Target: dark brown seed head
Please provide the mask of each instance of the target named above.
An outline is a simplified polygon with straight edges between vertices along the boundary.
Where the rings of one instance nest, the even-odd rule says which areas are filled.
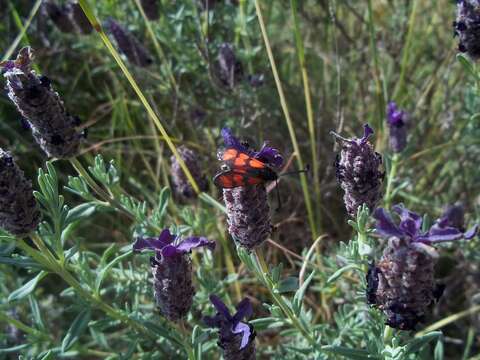
[[[31,182],[25,179],[23,171],[16,165],[11,155],[0,148],[0,227],[12,234],[20,236],[25,235],[35,230],[40,220],[40,213],[33,195],[33,191]]]
[[[159,7],[159,0],[141,0],[141,4],[147,18],[152,21],[157,20],[158,20],[160,16]]]
[[[208,188],[208,183],[206,178],[201,169],[199,162],[199,158],[195,152],[185,146],[180,146],[177,150],[179,154],[192,174],[192,176],[197,183],[201,191],[206,191]],[[171,165],[172,179],[175,192],[179,195],[188,198],[192,198],[196,196],[196,194],[175,156],[171,156]]]
[[[128,60],[133,64],[140,67],[147,67],[153,63],[153,59],[148,51],[137,38],[115,20],[110,18],[105,23],[105,28],[113,37],[121,53],[123,53]]]
[[[82,34],[89,34],[94,30],[90,22],[86,16],[78,2],[79,1],[70,1],[67,5],[70,15],[78,31]]]
[[[380,170],[382,159],[381,155],[375,152],[373,146],[368,142],[368,138],[374,131],[366,125],[365,130],[365,134],[362,138],[356,139],[346,139],[334,134],[342,146],[341,152],[338,156],[335,164],[337,180],[344,191],[344,201],[348,214],[352,217],[356,217],[358,208],[365,204],[373,211],[382,196],[381,188],[384,175]]]
[[[82,137],[76,128],[77,118],[67,112],[59,95],[53,88],[49,79],[45,76],[39,76],[31,69],[32,53],[31,48],[23,48],[15,61],[3,62],[4,76],[7,80],[7,88],[9,97],[23,117],[28,121],[35,140],[49,157],[66,158],[73,156],[77,153]]]
[[[53,1],[45,1],[43,5],[47,14],[55,25],[61,32],[66,33],[75,33],[76,29],[75,24],[72,19],[71,14],[67,6],[63,5],[61,6]]]

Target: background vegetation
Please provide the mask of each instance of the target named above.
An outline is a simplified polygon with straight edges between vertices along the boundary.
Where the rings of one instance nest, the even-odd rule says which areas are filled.
[[[386,102],[394,100],[410,114],[410,135],[407,149],[402,153],[388,203],[400,203],[435,220],[445,205],[461,202],[465,207],[469,224],[479,220],[480,206],[478,75],[474,63],[459,57],[451,25],[455,17],[454,1],[386,0],[258,0],[285,97],[281,102],[262,34],[254,0],[220,1],[206,13],[195,0],[160,0],[160,19],[148,22],[139,10],[138,1],[89,1],[97,19],[116,18],[148,48],[155,61],[146,69],[125,63],[176,146],[184,144],[195,150],[204,173],[210,178],[219,170],[215,152],[221,143],[220,130],[225,125],[257,147],[266,139],[290,160],[289,171],[300,167],[299,158],[313,169],[306,179],[307,197],[303,197],[301,179],[291,176],[280,181],[283,207],[272,213],[275,230],[263,249],[268,265],[284,264],[276,291],[289,298],[299,285],[292,277],[313,275],[304,299],[304,311],[312,337],[324,348],[312,353],[305,338],[273,303],[268,289],[249,267],[248,260],[241,262],[227,232],[223,212],[207,197],[188,200],[169,194],[171,150],[97,32],[86,35],[61,33],[42,11],[41,1],[4,0],[0,2],[0,56],[13,59],[21,45],[33,46],[39,72],[49,76],[70,112],[78,115],[88,132],[79,160],[107,174],[102,185],[134,213],[133,220],[79,190],[68,176],[79,176],[67,161],[53,162],[59,180],[50,179],[77,215],[62,230],[70,269],[84,289],[96,289],[93,294],[115,312],[79,295],[55,274],[39,273],[40,266],[27,257],[6,234],[0,244],[0,325],[8,331],[0,332],[0,358],[36,358],[129,359],[186,358],[184,341],[191,343],[198,358],[218,358],[215,334],[201,323],[202,315],[213,313],[207,295],[217,292],[233,304],[248,296],[254,304],[259,358],[364,358],[480,359],[480,308],[475,304],[480,278],[478,240],[442,247],[437,276],[446,286],[445,293],[418,334],[432,333],[415,344],[415,333],[399,332],[383,341],[383,315],[365,304],[365,277],[353,267],[361,262],[353,240],[357,234],[348,224],[333,166],[337,148],[329,131],[360,137],[362,124],[368,122],[375,130],[376,149],[383,154],[386,174],[390,172],[390,158],[385,117]],[[168,339],[169,326],[154,310],[148,255],[133,255],[130,248],[135,234],[149,221],[159,227],[176,225],[182,232],[203,235],[217,242],[217,251],[194,256],[197,294],[185,328],[177,331],[182,341]],[[34,180],[47,161],[4,92],[0,97],[0,147],[10,150],[28,177]],[[218,50],[223,42],[232,44],[245,74],[232,89],[221,85],[215,75]],[[26,334],[16,343],[9,334],[14,325]],[[211,183],[208,194],[221,203],[221,193]],[[369,241],[379,254],[382,248],[377,238]],[[285,104],[290,112],[292,130],[285,119]],[[55,223],[55,214],[47,212],[44,219]],[[305,79],[312,98],[306,104]],[[93,163],[97,154],[101,154],[106,163]],[[251,81],[263,75],[261,85]],[[145,202],[145,210],[132,199]],[[64,189],[75,187],[78,194]],[[271,195],[273,209],[277,201]]]

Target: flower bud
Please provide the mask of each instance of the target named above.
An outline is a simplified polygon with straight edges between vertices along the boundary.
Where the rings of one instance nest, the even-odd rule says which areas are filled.
[[[40,220],[40,213],[33,195],[33,191],[31,182],[25,179],[23,171],[16,165],[11,155],[0,148],[0,227],[12,234],[20,236],[25,235],[35,230]]]
[[[243,78],[243,68],[242,64],[236,57],[233,46],[227,43],[223,43],[220,47],[216,65],[216,75],[222,86],[229,89],[233,89]]]
[[[67,6],[61,6],[52,1],[45,1],[43,6],[47,14],[58,29],[59,30],[64,33],[75,33],[76,30],[75,25],[70,15],[70,12]]]
[[[76,129],[79,121],[77,117],[70,115],[66,110],[58,93],[54,91],[49,79],[45,76],[39,76],[30,68],[33,56],[30,48],[26,47],[20,50],[16,60],[1,63],[7,83],[8,96],[29,124],[35,139],[42,149],[49,157],[66,158],[73,156],[77,153],[82,136]]]
[[[79,33],[84,34],[89,34],[92,32],[93,28],[90,22],[83,11],[81,7],[77,1],[72,1],[67,4],[68,10],[73,21]]]
[[[387,122],[389,129],[389,141],[390,147],[394,153],[399,153],[403,151],[407,144],[407,136],[408,134],[407,129],[408,125],[407,121],[408,117],[407,113],[398,109],[395,102],[389,102],[387,109]]]
[[[381,188],[384,175],[379,169],[382,163],[382,159],[381,155],[374,151],[373,147],[368,141],[369,136],[373,134],[373,130],[366,124],[364,127],[364,137],[357,139],[346,139],[333,132],[332,133],[341,144],[342,148],[341,152],[336,161],[336,172],[337,180],[344,191],[344,201],[348,214],[352,217],[356,217],[358,208],[363,204],[366,204],[370,210],[373,210],[382,196]]]

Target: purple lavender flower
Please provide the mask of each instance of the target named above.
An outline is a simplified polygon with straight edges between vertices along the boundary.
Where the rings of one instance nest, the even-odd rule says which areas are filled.
[[[395,102],[392,101],[388,104],[387,109],[387,122],[389,129],[389,143],[391,148],[395,153],[399,153],[404,150],[407,144],[407,140],[408,116],[406,112],[399,110]]]
[[[35,230],[40,221],[41,215],[34,197],[31,182],[24,177],[24,173],[16,164],[12,156],[0,148],[0,227],[14,235],[25,235]]]
[[[140,67],[147,67],[153,63],[153,58],[145,47],[125,28],[112,18],[106,20],[104,25],[107,30],[113,37],[121,53],[123,53],[128,60],[133,64]]]
[[[3,74],[7,81],[8,96],[21,114],[29,123],[35,140],[49,157],[66,158],[73,156],[77,153],[82,137],[76,128],[78,124],[78,118],[69,114],[66,110],[60,96],[54,90],[49,79],[45,76],[38,76],[31,68],[33,54],[29,46],[20,50],[16,60],[11,60],[0,63],[0,68],[3,68]]]
[[[220,47],[216,65],[215,70],[216,75],[222,86],[228,89],[233,89],[243,78],[243,67],[241,62],[236,57],[234,49],[232,45],[227,43],[223,43]]]
[[[270,208],[267,199],[267,193],[264,183],[256,185],[248,185],[223,189],[224,201],[226,205],[228,226],[229,233],[237,244],[249,250],[261,244],[267,239],[271,232],[272,227],[270,213]],[[283,162],[283,158],[277,150],[264,143],[260,151],[254,151],[234,137],[230,129],[225,128],[221,131],[226,148],[233,148],[252,157],[260,160],[273,168],[277,168],[281,166]],[[222,156],[220,151],[218,160],[222,160]]]
[[[176,321],[184,317],[188,312],[192,304],[195,291],[192,282],[192,267],[190,258],[188,255],[193,249],[205,246],[212,250],[215,248],[215,242],[210,241],[203,237],[190,237],[183,239],[172,235],[168,229],[164,229],[158,238],[138,238],[133,245],[133,251],[151,250],[155,250],[155,256],[151,258],[151,266],[154,279],[154,294],[157,306],[162,314],[170,321]]]
[[[418,322],[423,321],[430,305],[434,303],[441,294],[440,287],[435,283],[434,274],[434,266],[438,255],[433,245],[442,242],[473,238],[477,234],[478,226],[474,226],[465,233],[438,220],[428,231],[422,231],[422,217],[400,205],[395,205],[392,210],[400,216],[400,223],[397,225],[385,209],[379,207],[372,216],[377,220],[376,233],[389,241],[379,262],[371,266],[367,275],[367,299],[369,303],[376,306],[383,311],[387,318],[387,324],[392,327],[404,330],[414,330]]]
[[[251,325],[242,321],[243,318],[247,318],[251,316],[253,311],[250,301],[246,298],[239,303],[236,308],[237,312],[232,316],[224,303],[216,295],[211,295],[210,300],[217,311],[216,315],[212,317],[207,316],[203,319],[207,326],[212,327],[219,328],[219,345],[223,350],[223,355],[225,360],[246,360],[255,359],[256,348],[255,347],[255,333]]]
[[[93,27],[77,1],[70,1],[66,6],[71,18],[73,21],[78,32],[82,34],[89,34],[93,31]]]
[[[190,171],[194,179],[197,183],[201,191],[206,191],[208,188],[208,182],[199,163],[199,157],[197,153],[183,145],[177,148],[177,150],[180,156],[183,160]],[[173,186],[176,194],[186,198],[192,198],[196,197],[196,193],[192,187],[182,168],[174,155],[171,155],[171,170]]]
[[[368,142],[368,138],[373,134],[373,130],[367,123],[364,127],[364,136],[360,138],[347,139],[333,132],[331,132],[342,145],[341,153],[338,155],[335,163],[337,180],[344,191],[344,201],[348,214],[352,217],[356,217],[358,208],[365,203],[372,211],[382,196],[381,188],[384,175],[379,169],[382,163],[382,159],[381,155],[374,151],[373,146]]]
[[[474,61],[480,58],[480,2],[477,0],[457,0],[457,17],[453,24],[454,28],[454,35],[459,37],[459,41],[458,50],[463,53],[467,53]]]

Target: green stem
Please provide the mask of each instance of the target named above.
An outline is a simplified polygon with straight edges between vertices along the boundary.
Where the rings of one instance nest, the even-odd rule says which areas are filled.
[[[285,301],[281,295],[276,293],[272,287],[271,283],[267,277],[268,273],[268,267],[264,259],[263,255],[261,251],[257,249],[255,252],[255,257],[257,264],[258,268],[261,269],[261,273],[257,274],[260,280],[268,289],[275,303],[279,306],[282,311],[289,319],[294,327],[297,328],[302,335],[309,343],[313,348],[317,348],[317,344],[312,336],[308,330],[304,327]]]
[[[376,38],[374,22],[373,15],[373,11],[372,0],[368,0],[368,25],[370,37],[370,50],[373,56],[374,66],[374,74],[375,88],[377,99],[377,104],[378,118],[376,124],[377,131],[380,132],[383,130],[383,121],[386,105],[382,89],[380,78],[380,66],[378,53],[376,43]]]
[[[293,122],[291,118],[286,99],[273,54],[267,33],[261,9],[259,0],[255,0],[255,4],[257,16],[267,53],[274,77],[281,105],[292,143],[296,157],[299,169],[303,169],[304,165],[294,129]],[[312,239],[314,240],[318,237],[316,225],[308,187],[307,180],[305,173],[300,173],[300,179],[308,215],[309,223],[312,234]]]
[[[318,225],[319,232],[321,228],[321,195],[319,172],[319,165],[317,157],[316,132],[315,127],[313,110],[309,80],[305,59],[305,53],[303,39],[300,32],[297,10],[298,0],[291,0],[291,4],[296,44],[298,57],[303,83],[308,126],[312,161],[313,177],[313,184],[315,196],[316,210]]]
[[[383,341],[385,345],[387,345],[391,344],[391,343],[393,336],[394,331],[393,328],[387,325],[386,325],[384,330]]]
[[[0,311],[0,321],[2,321],[11,325],[27,334],[31,335],[44,340],[47,341],[51,340],[49,336],[45,333],[36,329],[32,328],[18,320],[8,316],[4,313]]]
[[[397,172],[400,156],[396,153],[395,153],[392,158],[391,164],[387,180],[387,184],[384,199],[385,197],[385,206],[387,209],[390,208],[393,197],[393,185]]]
[[[405,78],[408,64],[410,48],[410,44],[412,43],[413,37],[413,31],[416,20],[417,10],[419,1],[413,0],[412,8],[409,19],[409,24],[407,36],[404,48],[403,49],[403,53],[399,80],[396,86],[394,93],[394,98],[402,98],[405,87]]]

